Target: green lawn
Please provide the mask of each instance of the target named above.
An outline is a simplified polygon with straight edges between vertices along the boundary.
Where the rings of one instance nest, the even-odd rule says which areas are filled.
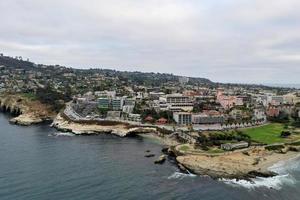
[[[272,124],[265,125],[260,127],[244,129],[243,132],[250,136],[253,141],[255,141],[265,143],[267,144],[278,143],[286,142],[286,139],[280,137],[281,132],[284,130],[284,125],[279,123],[270,123]]]
[[[219,153],[224,153],[225,151],[224,150],[215,148],[212,148],[208,150],[207,153],[212,153],[210,154]]]
[[[183,146],[180,146],[179,150],[181,151],[185,151],[184,152],[188,150],[189,150],[189,146],[185,145],[181,145]]]

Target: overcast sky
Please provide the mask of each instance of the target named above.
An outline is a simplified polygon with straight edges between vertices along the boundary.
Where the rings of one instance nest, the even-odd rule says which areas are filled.
[[[38,63],[49,64],[57,64],[79,68],[88,68],[95,67],[134,71],[168,72],[180,75],[209,78],[214,81],[227,82],[256,83],[300,83],[300,0],[295,0],[0,0],[0,15],[1,19],[0,38],[0,51],[9,56],[19,55]]]

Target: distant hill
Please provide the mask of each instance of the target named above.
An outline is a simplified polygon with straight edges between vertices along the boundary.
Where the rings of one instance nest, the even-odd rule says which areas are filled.
[[[89,75],[97,73],[103,75],[107,77],[117,77],[121,80],[127,81],[133,84],[142,85],[146,85],[159,86],[164,83],[171,82],[179,82],[180,76],[171,74],[163,73],[158,73],[140,72],[136,71],[132,72],[128,71],[120,71],[108,69],[101,69],[97,68],[89,69],[82,69],[68,68],[57,65],[56,66],[50,65],[38,65],[32,62],[23,60],[19,57],[14,58],[6,56],[0,56],[0,64],[8,67],[28,70],[32,70],[45,72],[45,69],[54,70],[58,68],[63,69],[63,71],[68,73],[73,72],[73,73],[82,75],[85,74]],[[195,85],[196,84],[205,84],[203,85],[213,84],[213,82],[208,79],[204,78],[189,78],[189,84]],[[56,76],[59,74],[55,74]]]
[[[14,58],[6,56],[0,56],[0,65],[2,65],[13,68],[31,69],[34,67],[34,63],[28,61],[24,61],[19,58]]]

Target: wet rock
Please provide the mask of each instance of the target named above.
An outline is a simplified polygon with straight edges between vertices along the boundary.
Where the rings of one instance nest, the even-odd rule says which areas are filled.
[[[143,157],[145,157],[149,158],[150,157],[154,157],[156,155],[154,154],[148,154]]]
[[[290,148],[286,147],[282,149],[281,148],[280,153],[285,154],[290,150],[288,149]]]
[[[186,172],[187,172],[187,169],[180,163],[178,163],[178,167],[181,171]]]
[[[166,158],[166,156],[165,155],[161,155],[158,159],[153,162],[156,164],[163,164],[165,162]]]
[[[262,171],[250,171],[248,174],[249,177],[265,177],[263,178],[273,177],[279,174],[276,173],[271,171],[260,172]]]
[[[163,152],[161,153],[168,154],[169,147],[168,149],[168,147],[164,147],[164,149],[163,147],[161,151]]]
[[[250,153],[247,151],[243,151],[242,153],[247,156],[250,156]]]
[[[300,152],[300,146],[290,146],[289,149],[290,151],[299,152]]]

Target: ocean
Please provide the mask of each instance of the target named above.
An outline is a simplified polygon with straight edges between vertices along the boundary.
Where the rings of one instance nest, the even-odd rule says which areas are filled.
[[[61,133],[45,124],[25,127],[8,124],[8,115],[0,114],[0,200],[51,200],[55,199],[72,200],[91,200],[140,199],[147,200],[160,199],[167,200],[171,199],[232,200],[248,200],[252,199],[261,200],[298,200],[300,195],[300,177],[299,158],[283,163],[279,163],[273,166],[274,170],[280,173],[278,177],[254,179],[254,183],[243,181],[221,180],[214,180],[209,177],[180,173],[172,160],[168,160],[162,165],[154,165],[155,158],[144,158],[145,151],[149,150],[157,156],[161,155],[162,145],[153,139],[139,137],[129,138],[120,138],[112,135],[84,136],[75,136],[70,133]]]
[[[266,84],[262,84],[264,85],[272,87],[280,87],[289,88],[293,88],[300,89],[300,84],[277,84],[273,83],[275,84],[267,83]]]

